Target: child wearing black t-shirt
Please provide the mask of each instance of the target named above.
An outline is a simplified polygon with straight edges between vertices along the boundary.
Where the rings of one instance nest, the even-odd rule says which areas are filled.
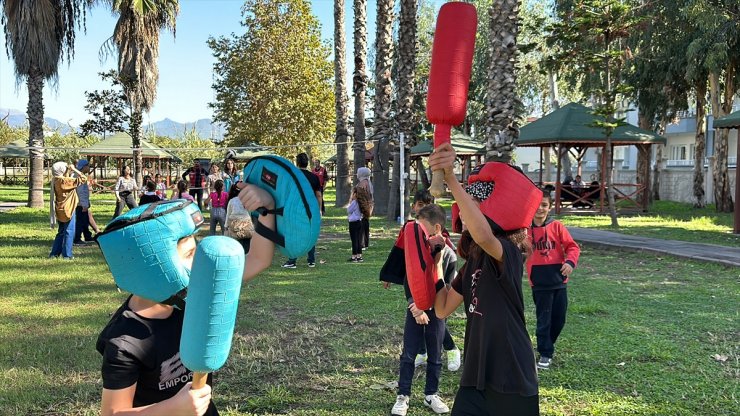
[[[184,312],[181,308],[151,300],[144,296],[132,294],[115,313],[98,338],[96,348],[103,356],[102,372],[103,386],[101,405],[101,415],[106,416],[128,411],[143,415],[219,415],[211,400],[212,375],[208,375],[208,385],[196,390],[191,389],[192,372],[184,366],[180,359],[180,338],[183,324]],[[274,243],[261,235],[255,234],[249,261],[245,263],[243,281],[250,280],[271,264],[274,251]],[[243,185],[239,198],[246,209],[253,210],[263,206],[269,210],[274,209],[274,201],[267,192],[254,185]],[[180,264],[190,270],[197,244],[192,234],[178,240],[176,254]],[[275,215],[269,214],[259,216],[259,220],[267,229],[275,230]],[[202,222],[202,216],[198,210],[192,217],[200,219],[191,230],[193,234]],[[167,215],[162,215],[157,221],[167,221]],[[154,276],[141,276],[151,280]],[[199,276],[189,276],[194,280]]]
[[[525,207],[509,201],[517,199],[517,191],[506,191],[509,178],[501,178],[494,188],[494,181],[475,180],[492,170],[501,171],[515,179],[522,180],[512,166],[502,164],[478,167],[471,175],[469,185],[464,189],[454,174],[455,151],[447,143],[436,149],[429,159],[430,168],[444,171],[445,180],[457,203],[465,229],[458,245],[458,253],[467,260],[448,290],[441,279],[437,285],[438,290],[434,308],[439,318],[448,317],[463,302],[466,314],[465,353],[461,379],[451,415],[500,415],[521,416],[538,415],[538,384],[533,350],[525,324],[522,288],[523,254],[530,250],[526,229],[536,209],[530,197]],[[520,191],[531,196],[536,187],[527,179],[527,188]],[[497,197],[484,204],[493,193]]]

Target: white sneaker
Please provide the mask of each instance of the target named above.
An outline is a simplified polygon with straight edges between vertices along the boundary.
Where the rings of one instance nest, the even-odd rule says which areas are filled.
[[[452,349],[454,350],[447,351],[447,360],[448,362],[447,367],[449,371],[456,371],[460,368],[461,362],[461,354],[459,348]]]
[[[435,395],[429,395],[425,396],[424,405],[430,408],[434,412],[438,414],[448,413],[450,410],[448,406],[444,403],[438,395],[434,394]]]
[[[427,354],[417,354],[415,360],[415,367],[422,366],[420,365],[425,365],[427,360]]]
[[[409,396],[403,395],[398,395],[395,403],[391,410],[391,415],[396,416],[406,416],[409,405]]]

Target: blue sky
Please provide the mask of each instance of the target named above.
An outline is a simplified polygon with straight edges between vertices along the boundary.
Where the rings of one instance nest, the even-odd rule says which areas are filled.
[[[201,118],[210,118],[212,113],[206,104],[213,100],[211,67],[215,61],[206,43],[209,36],[221,36],[244,32],[240,24],[242,0],[181,0],[181,12],[177,22],[177,35],[174,40],[170,33],[162,32],[160,36],[159,82],[157,99],[149,115],[145,115],[144,123],[162,120],[166,117],[179,122],[191,122]],[[104,89],[108,87],[97,74],[116,66],[116,57],[111,57],[101,64],[98,55],[101,46],[112,33],[116,20],[107,9],[97,7],[87,16],[87,33],[78,32],[75,48],[75,56],[71,63],[64,62],[60,65],[58,87],[55,91],[46,83],[44,90],[45,115],[77,126],[89,117],[84,110],[86,90]],[[5,38],[0,32],[0,108],[9,108],[25,112],[27,104],[27,92],[25,84],[16,89],[13,66],[5,53]],[[322,38],[332,42],[333,36],[333,0],[312,0],[312,10],[321,23]],[[347,43],[348,71],[352,72],[352,0],[345,0],[345,26]],[[368,48],[372,47],[374,41],[376,1],[368,1]]]

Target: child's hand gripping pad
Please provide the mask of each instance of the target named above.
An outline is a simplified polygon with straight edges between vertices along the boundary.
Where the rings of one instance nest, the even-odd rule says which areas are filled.
[[[188,369],[200,373],[207,373],[215,371],[222,367],[229,355],[237,310],[245,261],[244,249],[237,241],[225,236],[209,236],[200,242],[195,253],[186,302],[180,348],[181,360]]]
[[[255,157],[244,167],[244,181],[258,186],[266,190],[275,200],[275,209],[271,212],[276,214],[276,228],[274,232],[263,226],[259,221],[255,221],[255,231],[264,237],[269,239],[277,245],[280,252],[290,258],[296,258],[306,254],[315,244],[318,238],[320,230],[320,208],[312,188],[304,173],[287,160],[281,157],[272,155]],[[262,209],[260,213],[266,215],[269,211]]]
[[[430,309],[434,304],[436,294],[435,285],[438,279],[437,267],[435,266],[431,248],[429,244],[425,230],[418,222],[407,222],[403,229],[404,241],[404,250],[406,273],[409,288],[417,308],[424,310]]]
[[[469,177],[468,184],[476,182],[494,182],[494,189],[490,196],[480,204],[480,211],[501,231],[513,231],[530,226],[535,213],[542,199],[542,193],[532,181],[522,172],[513,166],[506,163],[496,162],[489,162],[475,168]]]

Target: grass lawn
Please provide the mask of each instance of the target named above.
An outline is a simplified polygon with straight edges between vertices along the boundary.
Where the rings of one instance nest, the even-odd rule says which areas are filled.
[[[740,271],[735,268],[645,253],[585,248],[569,289],[570,304],[568,322],[558,343],[553,368],[540,373],[540,400],[542,415],[735,415],[740,405],[740,333],[738,317]],[[373,240],[362,264],[347,264],[350,251],[345,210],[328,206],[323,231],[327,236],[317,244],[318,267],[310,270],[302,258],[294,271],[278,267],[286,258],[276,255],[272,267],[243,288],[232,352],[224,368],[216,374],[214,400],[223,415],[386,415],[395,399],[395,391],[388,386],[397,380],[405,304],[400,286],[384,291],[376,278],[399,226],[372,218]],[[20,208],[0,215],[0,415],[97,415],[101,388],[99,355],[94,348],[97,335],[127,294],[117,292],[97,246],[76,248],[74,262],[47,259],[54,233],[48,226],[48,211]],[[425,371],[417,369],[409,416],[432,414],[420,404]],[[439,393],[451,406],[460,374],[448,372],[444,363]],[[101,227],[112,215],[111,197],[94,196],[94,210]],[[462,347],[465,317],[461,309],[448,321],[454,338]],[[528,328],[533,339],[535,321],[529,288],[524,289]],[[0,191],[0,201],[12,200]]]

